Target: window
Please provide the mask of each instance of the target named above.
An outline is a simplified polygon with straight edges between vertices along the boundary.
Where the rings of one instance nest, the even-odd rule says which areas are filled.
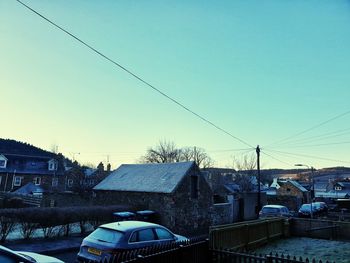
[[[68,187],[72,187],[73,185],[73,179],[68,179],[67,183]]]
[[[58,178],[52,178],[52,185],[53,187],[57,187],[58,185]]]
[[[162,240],[167,239],[174,239],[174,236],[168,231],[164,229],[160,228],[156,228],[155,230],[158,237],[158,239]]]
[[[287,192],[290,192],[292,190],[289,188],[287,188]]]
[[[56,171],[58,167],[58,165],[57,161],[52,159],[52,161],[51,159],[48,163],[48,167],[49,171]]]
[[[109,229],[102,228],[98,228],[88,236],[90,238],[104,242],[116,244],[123,238],[124,234],[125,233]]]
[[[192,175],[191,178],[191,198],[196,199],[198,198],[198,176],[194,175]]]
[[[40,185],[41,183],[41,177],[35,177],[34,180],[33,184],[34,183],[36,185]]]
[[[11,257],[12,256],[8,255],[4,254],[6,255],[0,255],[0,262],[5,263],[15,263],[19,261],[15,258],[11,258]]]
[[[0,159],[0,168],[6,168],[6,160],[4,160]]]
[[[154,233],[152,229],[146,229],[138,231],[138,241],[141,242],[146,241],[150,241],[155,240],[155,238]]]
[[[335,186],[335,190],[341,191],[342,190],[341,186]]]
[[[134,232],[131,237],[129,241],[131,243],[137,242],[138,238],[137,240],[137,232]]]
[[[13,185],[16,186],[21,186],[22,182],[22,178],[24,177],[15,176],[14,178],[14,182]]]

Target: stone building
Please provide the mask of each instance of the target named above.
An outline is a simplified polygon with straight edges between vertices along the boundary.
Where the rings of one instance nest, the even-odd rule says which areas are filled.
[[[138,210],[145,209],[155,211],[159,216],[159,223],[166,226],[175,232],[183,234],[190,234],[207,233],[213,214],[213,210],[212,191],[195,162],[181,162],[177,163],[137,164],[124,164],[114,171],[101,182],[94,187],[95,197],[95,204],[119,204],[131,206]]]

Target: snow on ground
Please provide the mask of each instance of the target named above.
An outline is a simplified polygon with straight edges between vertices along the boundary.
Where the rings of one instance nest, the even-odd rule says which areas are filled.
[[[259,254],[269,254],[270,252],[275,253],[293,256],[300,257],[300,256],[305,260],[306,257],[310,259],[314,258],[323,262],[330,261],[328,262],[345,263],[350,263],[350,242],[345,242],[328,240],[307,238],[303,238],[293,237],[294,238],[282,239],[269,243],[265,246],[253,251]]]

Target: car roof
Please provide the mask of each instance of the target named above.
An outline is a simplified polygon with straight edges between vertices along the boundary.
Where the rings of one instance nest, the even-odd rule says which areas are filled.
[[[263,208],[283,208],[286,206],[278,205],[267,205],[263,206]]]
[[[4,246],[0,245],[0,251],[4,251],[2,253],[10,254],[16,256],[18,258],[24,259],[23,260],[23,262],[29,262],[29,260],[22,255],[20,254],[16,251],[14,251]]]
[[[157,224],[141,221],[117,221],[119,222],[107,223],[109,224],[104,224],[98,227],[124,232],[126,232],[132,230],[140,229],[150,227],[164,227]]]

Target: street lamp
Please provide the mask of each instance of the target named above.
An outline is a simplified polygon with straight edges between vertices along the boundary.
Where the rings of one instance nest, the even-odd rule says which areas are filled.
[[[310,211],[311,209],[310,213],[310,217],[313,218],[312,201],[313,203],[314,195],[314,172],[315,168],[311,166],[303,164],[295,164],[295,166],[304,167],[306,167],[311,170],[311,181],[312,185],[311,190],[311,196]]]

